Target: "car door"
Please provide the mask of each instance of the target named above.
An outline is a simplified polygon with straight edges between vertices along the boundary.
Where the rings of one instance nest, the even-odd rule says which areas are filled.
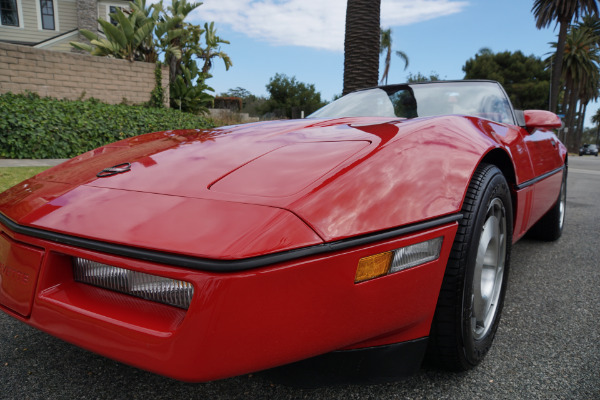
[[[560,155],[559,148],[559,142],[552,130],[546,129],[536,129],[531,133],[522,128],[521,133],[529,153],[533,170],[535,176],[533,180],[534,192],[529,224],[530,226],[542,217],[555,203],[558,197],[563,175],[560,170],[563,165],[563,161]]]

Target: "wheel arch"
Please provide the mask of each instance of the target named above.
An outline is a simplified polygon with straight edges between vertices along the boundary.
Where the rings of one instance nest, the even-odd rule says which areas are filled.
[[[511,160],[510,157],[504,149],[499,148],[495,148],[490,151],[481,159],[480,164],[483,163],[492,164],[499,168],[503,174],[505,178],[510,185],[516,184],[516,175],[514,165]]]
[[[500,169],[511,189],[516,185],[516,174],[514,165],[508,153],[503,148],[495,148],[490,151],[481,159],[479,164],[485,163],[494,165]],[[511,191],[512,210],[517,210],[517,197],[512,189]],[[515,223],[514,219],[517,213],[513,211],[513,227]]]

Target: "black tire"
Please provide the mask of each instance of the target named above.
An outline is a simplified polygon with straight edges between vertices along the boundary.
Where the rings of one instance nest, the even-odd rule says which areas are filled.
[[[498,326],[503,305],[509,267],[512,239],[512,207],[510,191],[505,178],[497,167],[487,164],[481,164],[476,170],[470,183],[462,208],[463,217],[460,222],[443,281],[430,333],[427,357],[429,362],[448,370],[461,371],[467,370],[480,363],[490,348]]]
[[[559,197],[552,208],[531,228],[528,236],[539,240],[548,241],[554,241],[559,239],[562,234],[564,224],[566,209],[567,183],[567,170],[565,166]]]

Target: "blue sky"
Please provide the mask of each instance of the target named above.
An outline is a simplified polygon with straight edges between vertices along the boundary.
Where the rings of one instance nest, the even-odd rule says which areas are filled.
[[[331,100],[334,95],[341,93],[343,80],[343,49],[346,0],[204,0],[204,4],[195,10],[188,20],[202,25],[205,21],[214,21],[219,36],[232,43],[221,47],[232,58],[233,66],[228,72],[219,60],[211,71],[214,76],[206,82],[219,94],[231,88],[242,87],[257,95],[267,95],[265,84],[277,73],[295,76],[299,81],[314,84],[324,100]],[[381,24],[385,28],[392,28],[393,48],[406,52],[410,62],[407,70],[399,56],[392,59],[389,83],[404,83],[409,73],[429,74],[434,71],[443,79],[462,79],[464,75],[462,68],[467,60],[485,46],[495,52],[521,50],[524,54],[545,57],[551,50],[549,42],[555,41],[558,30],[553,27],[541,30],[536,29],[531,9],[534,0],[382,0]],[[599,106],[593,103],[588,109],[588,119]]]

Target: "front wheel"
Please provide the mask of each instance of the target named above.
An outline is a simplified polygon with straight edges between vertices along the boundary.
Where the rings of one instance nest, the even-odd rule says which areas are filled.
[[[441,367],[452,370],[467,370],[479,364],[490,348],[500,319],[506,287],[512,240],[512,204],[508,185],[500,170],[492,165],[482,164],[477,169],[470,183],[462,208],[462,216],[447,266],[430,333],[428,352],[428,359]]]

